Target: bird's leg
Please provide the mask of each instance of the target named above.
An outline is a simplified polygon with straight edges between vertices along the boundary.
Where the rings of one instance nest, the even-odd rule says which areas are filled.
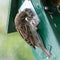
[[[60,8],[59,10],[60,6],[57,6],[57,10],[60,14]]]

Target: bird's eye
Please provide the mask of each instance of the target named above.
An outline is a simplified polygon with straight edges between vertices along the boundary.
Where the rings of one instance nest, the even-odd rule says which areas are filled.
[[[28,21],[27,17],[26,16],[25,20]]]

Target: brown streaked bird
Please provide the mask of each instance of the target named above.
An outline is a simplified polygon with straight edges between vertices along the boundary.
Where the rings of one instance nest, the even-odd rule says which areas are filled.
[[[57,12],[60,13],[60,0],[43,0],[45,1],[42,0],[41,1],[44,6],[44,10],[48,12],[50,13],[48,14],[52,14]]]
[[[50,0],[52,4],[56,6],[60,6],[60,0]]]
[[[45,1],[42,0],[41,1],[44,5],[51,4],[55,6],[60,6],[60,0],[43,0]],[[52,7],[52,6],[51,5],[51,7]]]
[[[31,9],[26,8],[25,10],[20,13],[17,14],[15,18],[15,23],[16,29],[20,34],[25,41],[31,46],[35,49],[35,45],[36,46],[40,48],[45,52],[49,59],[51,57],[51,53],[50,55],[49,51],[47,51],[47,50],[44,46],[39,40],[39,37],[37,32],[36,31],[37,27],[35,22],[33,18],[34,15],[32,11],[31,10]]]
[[[51,0],[51,4],[55,6],[57,9],[58,13],[60,13],[60,0]]]

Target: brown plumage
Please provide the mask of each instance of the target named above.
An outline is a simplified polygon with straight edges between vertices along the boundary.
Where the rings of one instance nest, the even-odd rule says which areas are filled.
[[[46,49],[41,42],[38,40],[40,38],[37,36],[38,35],[35,28],[36,27],[35,24],[33,20],[34,20],[33,17],[34,16],[33,12],[30,9],[26,9],[25,11],[23,11],[20,13],[17,14],[15,18],[15,25],[18,32],[20,33],[20,34],[26,42],[35,49],[35,46],[39,47],[40,48],[47,54],[48,57],[50,57],[51,55]],[[29,23],[32,22],[32,25]],[[34,25],[32,26],[32,25]],[[28,21],[27,20],[28,20]],[[32,22],[33,21],[33,22]],[[33,27],[34,26],[34,27]],[[34,29],[35,29],[35,30]]]
[[[60,6],[60,0],[41,0],[41,2],[45,5],[47,5],[52,4],[51,8],[54,4],[54,6]]]
[[[52,4],[56,6],[60,6],[60,0],[50,0]]]

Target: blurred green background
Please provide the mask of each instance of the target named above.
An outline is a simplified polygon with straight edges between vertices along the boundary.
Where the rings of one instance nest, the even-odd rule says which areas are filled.
[[[6,32],[6,26],[9,16],[9,12],[11,0],[3,0],[5,1],[1,0],[0,1],[0,60],[35,60],[32,52],[30,46],[25,43],[25,42],[19,34],[19,33],[16,32],[8,34]]]

